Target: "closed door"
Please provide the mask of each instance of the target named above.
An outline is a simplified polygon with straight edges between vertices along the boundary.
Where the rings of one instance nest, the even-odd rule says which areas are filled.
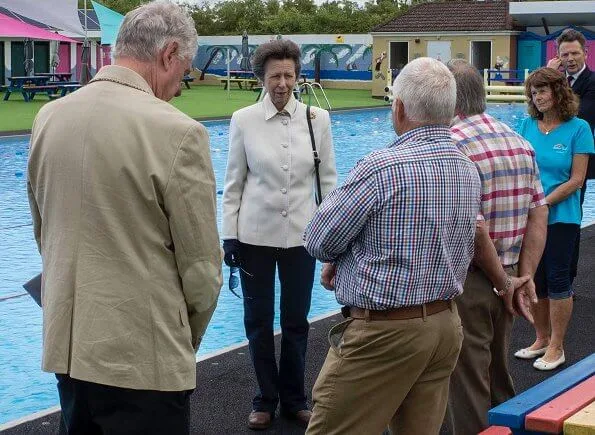
[[[59,48],[58,55],[59,53],[59,63],[56,69],[56,72],[63,73],[71,73],[71,58],[70,54],[71,52],[70,43],[61,42]]]
[[[451,58],[451,41],[428,41],[427,46],[427,53],[428,57],[431,57],[444,63],[448,62]]]
[[[49,60],[50,62],[49,54],[49,41],[34,41],[34,73],[49,73]]]
[[[24,53],[24,43],[21,41],[11,41],[11,76],[25,76]]]
[[[530,71],[534,70],[542,66],[542,59],[541,55],[542,49],[542,43],[538,40],[519,40],[517,46],[517,68],[523,72],[526,68]]]

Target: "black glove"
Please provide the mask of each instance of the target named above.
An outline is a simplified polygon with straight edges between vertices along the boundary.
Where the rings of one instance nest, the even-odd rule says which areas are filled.
[[[232,267],[240,267],[241,263],[240,252],[240,242],[236,239],[229,239],[223,241],[224,258],[224,262],[227,266]]]

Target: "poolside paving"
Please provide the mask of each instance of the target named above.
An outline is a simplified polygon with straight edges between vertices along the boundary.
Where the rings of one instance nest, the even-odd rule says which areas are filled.
[[[198,385],[191,399],[191,434],[239,434],[254,433],[246,428],[246,418],[251,409],[251,400],[256,387],[253,377],[251,364],[247,347],[246,346],[197,363]],[[595,224],[583,230],[581,246],[581,261],[575,286],[576,296],[573,315],[569,328],[565,348],[568,366],[595,352],[595,335],[592,328],[595,323],[595,242]],[[325,335],[331,326],[342,319],[338,314],[313,323],[309,341],[306,374],[307,389],[310,391],[325,358],[328,347]],[[518,392],[524,391],[555,373],[540,372],[532,368],[530,361],[518,360],[511,356],[511,371]],[[53,434],[58,432],[59,413],[53,414],[28,422],[2,432],[7,435],[36,434]],[[515,321],[511,343],[511,351],[527,346],[533,335],[532,329],[526,321]],[[269,430],[260,432],[264,434],[303,434],[304,430],[291,421],[277,417]],[[277,349],[279,344],[279,337],[277,337]]]

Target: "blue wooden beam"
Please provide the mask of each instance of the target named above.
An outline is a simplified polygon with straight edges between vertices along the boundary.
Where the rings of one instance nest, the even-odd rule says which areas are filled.
[[[595,352],[591,355],[531,388],[490,410],[488,414],[489,425],[506,426],[513,429],[524,431],[524,423],[526,415],[544,404],[595,374]]]

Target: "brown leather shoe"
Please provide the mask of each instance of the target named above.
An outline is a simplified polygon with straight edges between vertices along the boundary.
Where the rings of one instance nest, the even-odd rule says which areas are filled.
[[[255,430],[264,430],[270,427],[272,419],[269,412],[256,411],[252,411],[249,415],[248,422],[248,428]]]
[[[294,414],[293,418],[294,417],[297,423],[305,428],[307,427],[311,418],[312,414],[311,410],[303,409],[305,410],[301,410]]]

